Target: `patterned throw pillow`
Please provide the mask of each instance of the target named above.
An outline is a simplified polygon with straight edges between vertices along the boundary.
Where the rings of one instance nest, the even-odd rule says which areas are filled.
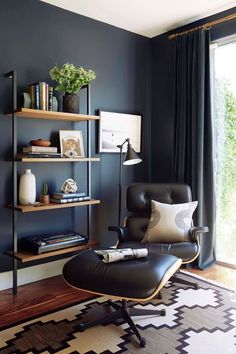
[[[148,227],[145,235],[142,242],[154,243],[155,242],[171,243],[178,242],[187,241],[188,237],[189,231],[192,225],[192,217],[193,213],[197,207],[198,201],[191,202],[187,203],[173,204],[168,204],[160,203],[156,201],[152,200],[151,205],[152,212]]]

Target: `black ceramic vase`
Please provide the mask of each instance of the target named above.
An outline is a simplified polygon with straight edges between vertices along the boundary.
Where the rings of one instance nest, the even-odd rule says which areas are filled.
[[[74,113],[79,113],[79,96],[76,94],[70,94],[66,93],[63,97],[63,112]]]

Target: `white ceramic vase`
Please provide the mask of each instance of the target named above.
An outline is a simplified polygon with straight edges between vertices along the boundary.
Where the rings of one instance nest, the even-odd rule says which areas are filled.
[[[20,176],[19,189],[19,200],[20,204],[26,205],[29,204],[34,204],[34,203],[36,199],[36,184],[35,175],[31,173],[31,169],[26,169],[25,173],[24,174]]]

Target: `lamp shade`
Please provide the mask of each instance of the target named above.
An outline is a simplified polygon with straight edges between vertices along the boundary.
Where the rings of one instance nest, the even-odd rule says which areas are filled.
[[[123,164],[126,165],[132,165],[140,163],[142,160],[137,154],[133,148],[132,147],[130,143],[128,143],[127,151],[126,154]]]

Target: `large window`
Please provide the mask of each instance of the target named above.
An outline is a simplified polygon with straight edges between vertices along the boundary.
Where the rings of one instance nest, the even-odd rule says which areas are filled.
[[[218,262],[219,261],[236,267],[236,38],[229,38],[212,46],[212,83],[213,115],[215,158],[216,205],[216,210],[217,214],[216,221],[216,257]]]

